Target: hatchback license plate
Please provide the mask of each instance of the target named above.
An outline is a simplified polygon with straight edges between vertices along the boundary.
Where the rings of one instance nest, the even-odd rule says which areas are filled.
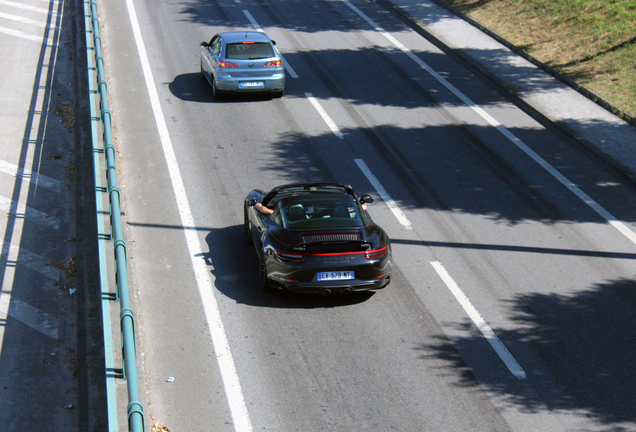
[[[239,84],[240,88],[260,88],[264,87],[264,82],[262,81],[248,81],[244,82],[240,82]]]
[[[328,280],[347,280],[354,279],[354,271],[333,271],[331,272],[319,272],[317,275],[317,279],[321,281]]]

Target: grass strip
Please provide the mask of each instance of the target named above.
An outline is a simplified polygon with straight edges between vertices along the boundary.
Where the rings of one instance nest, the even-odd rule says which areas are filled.
[[[636,0],[441,0],[473,18],[541,61],[596,93],[632,116],[636,115]]]

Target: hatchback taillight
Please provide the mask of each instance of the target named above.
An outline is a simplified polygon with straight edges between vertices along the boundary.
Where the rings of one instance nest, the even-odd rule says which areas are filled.
[[[222,61],[218,63],[218,66],[222,68],[235,68],[239,66],[235,63],[229,62],[224,62]]]
[[[264,64],[264,67],[271,67],[282,66],[282,62],[281,60],[277,60],[275,61],[271,61]]]
[[[275,251],[274,253],[276,257],[282,261],[293,262],[299,263],[305,261],[304,256],[299,254],[294,254]]]
[[[375,250],[365,251],[365,257],[369,260],[373,260],[378,259],[382,257],[387,254],[388,250],[387,246],[383,247],[383,248]]]

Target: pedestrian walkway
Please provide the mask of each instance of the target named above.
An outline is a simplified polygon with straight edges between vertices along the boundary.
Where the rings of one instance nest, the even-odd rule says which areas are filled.
[[[71,30],[62,2],[57,0],[24,0],[20,2],[0,0],[0,36],[2,81],[0,86],[0,223],[2,246],[0,261],[0,423],[2,431],[33,431],[40,430],[77,431],[77,379],[75,253],[75,226],[73,106],[73,63],[69,49]]]
[[[579,142],[587,147],[634,180],[636,180],[636,128],[627,123],[532,63],[513,52],[505,46],[432,0],[376,0],[380,3],[399,12],[464,61],[476,67],[492,80],[499,84],[530,109],[535,111]]]

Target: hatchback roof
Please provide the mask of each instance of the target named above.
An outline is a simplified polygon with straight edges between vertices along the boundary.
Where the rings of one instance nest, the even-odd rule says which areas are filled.
[[[269,37],[265,34],[261,32],[245,31],[240,32],[231,32],[219,33],[227,43],[239,43],[244,41],[263,42],[270,42]]]

